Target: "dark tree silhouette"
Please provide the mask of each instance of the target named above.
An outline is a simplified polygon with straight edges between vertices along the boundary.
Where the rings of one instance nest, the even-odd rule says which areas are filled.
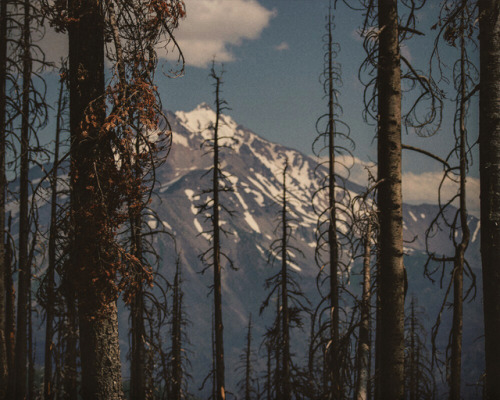
[[[480,145],[481,223],[481,246],[483,281],[483,290],[485,333],[486,375],[485,398],[492,400],[500,397],[500,342],[496,334],[500,331],[500,270],[497,265],[500,258],[500,119],[499,115],[500,105],[500,42],[499,38],[500,30],[500,3],[495,0],[478,0],[479,8],[480,44],[480,111],[479,115],[480,127],[479,141]]]
[[[339,175],[338,168],[348,173],[348,169],[345,163],[347,158],[352,156],[348,147],[353,148],[353,143],[349,136],[349,127],[340,118],[342,111],[338,98],[339,94],[338,87],[342,85],[340,65],[334,61],[340,50],[340,45],[333,40],[333,11],[330,4],[327,20],[325,38],[325,63],[322,77],[325,96],[328,100],[328,112],[321,117],[317,123],[318,136],[313,144],[313,149],[319,158],[326,153],[326,161],[318,163],[318,167],[326,165],[329,171],[326,175],[315,170],[320,179],[320,188],[313,196],[313,205],[318,216],[316,232],[317,243],[315,257],[320,270],[318,277],[321,290],[327,274],[329,283],[325,293],[321,293],[322,300],[328,303],[327,320],[320,320],[318,337],[327,338],[328,342],[328,372],[331,394],[333,399],[344,399],[344,378],[341,372],[342,367],[341,363],[342,355],[340,331],[341,327],[340,314],[340,295],[343,284],[339,281],[348,269],[346,262],[347,257],[342,257],[346,252],[350,241],[348,236],[343,233],[350,230],[339,229],[340,226],[350,225],[352,219],[349,213],[349,192],[344,189],[346,181]],[[321,127],[326,119],[326,127]]]
[[[5,280],[7,273],[7,267],[5,263],[5,236],[4,232],[5,226],[5,198],[6,188],[5,165],[6,143],[6,83],[7,61],[7,0],[2,0],[0,4],[0,192],[0,230],[1,234],[0,245],[0,398],[6,396],[9,371],[7,343],[7,337],[8,333],[6,323],[6,284]]]
[[[432,335],[433,345],[440,326],[441,314],[449,302],[448,293],[453,292],[453,320],[450,336],[449,355],[447,355],[448,377],[450,392],[450,399],[460,399],[461,385],[463,314],[463,301],[475,286],[475,277],[466,259],[465,254],[470,238],[470,231],[468,225],[468,214],[466,200],[466,181],[470,160],[470,147],[466,127],[469,100],[477,89],[478,72],[468,54],[468,49],[475,47],[474,24],[476,9],[474,2],[464,1],[443,5],[437,26],[440,26],[432,58],[438,60],[439,71],[442,71],[439,53],[440,41],[445,41],[448,45],[457,48],[458,57],[453,68],[453,83],[456,93],[455,102],[456,106],[453,127],[455,142],[453,148],[443,162],[444,173],[439,189],[439,211],[426,232],[426,244],[429,255],[428,267],[431,260],[437,262],[444,268],[449,262],[453,265],[451,276]],[[446,254],[445,249],[432,247],[432,237],[444,227],[449,230],[449,236],[453,242],[453,255]],[[450,198],[443,198],[441,191],[444,184],[451,181],[458,184],[457,193]],[[464,274],[470,275],[472,282],[464,297]],[[450,211],[450,206],[455,202],[459,203],[456,211]],[[458,166],[451,166],[456,159]]]
[[[128,114],[132,106],[140,116],[141,124],[149,131],[157,130],[159,123],[159,104],[156,88],[152,82],[157,60],[155,47],[161,41],[165,44],[175,41],[171,33],[184,13],[183,3],[176,0],[157,1],[138,4],[132,1],[122,2],[117,10],[113,1],[106,2],[71,0],[67,3],[63,2],[46,3],[46,15],[58,30],[67,30],[69,34],[69,64],[71,159],[71,210],[69,214],[71,230],[70,258],[65,278],[71,280],[71,288],[77,294],[82,378],[82,394],[84,398],[113,399],[122,397],[116,309],[116,300],[120,292],[125,291],[125,298],[129,300],[136,289],[130,269],[141,261],[118,245],[116,238],[117,232],[129,215],[123,211],[123,205],[133,196],[140,196],[148,189],[144,183],[135,181],[133,171],[125,163],[133,151],[137,136],[143,133],[130,130]],[[104,72],[105,37],[110,39],[108,57],[113,63],[115,73],[106,88]],[[156,145],[149,140],[147,151],[156,152]],[[140,213],[143,208],[141,202],[134,212]]]
[[[309,303],[304,295],[295,277],[291,266],[293,257],[292,250],[302,255],[304,254],[291,243],[293,236],[292,219],[289,214],[289,195],[286,178],[289,160],[285,160],[283,171],[283,184],[282,193],[279,199],[281,207],[278,224],[276,230],[281,235],[271,243],[268,263],[273,264],[277,258],[281,261],[281,268],[278,272],[266,280],[266,288],[271,289],[260,309],[261,314],[267,306],[275,293],[279,293],[277,314],[273,326],[268,332],[268,336],[275,345],[277,378],[276,383],[276,399],[292,399],[292,394],[298,392],[299,380],[292,375],[294,367],[292,360],[290,337],[290,332],[293,327],[302,327],[302,312],[308,312]]]
[[[211,174],[211,188],[203,191],[201,196],[211,196],[201,204],[197,205],[198,213],[208,215],[206,219],[211,221],[210,228],[202,233],[210,235],[210,247],[199,256],[206,265],[202,272],[213,267],[213,283],[211,287],[214,297],[214,340],[215,370],[208,375],[214,373],[216,400],[222,400],[226,398],[224,353],[222,307],[222,287],[221,283],[222,265],[222,259],[226,260],[230,267],[234,268],[232,262],[221,249],[221,233],[227,236],[228,232],[221,227],[221,211],[225,212],[230,216],[234,215],[232,211],[226,208],[221,200],[221,193],[231,192],[231,182],[228,175],[222,170],[220,150],[231,146],[227,144],[231,138],[220,136],[221,116],[222,112],[227,109],[227,102],[221,98],[222,71],[218,74],[213,63],[210,76],[214,80],[216,116],[215,121],[208,127],[213,133],[213,137],[203,143],[213,156],[213,162],[211,167],[205,174]]]
[[[405,321],[405,329],[406,333],[405,338],[405,399],[413,400],[436,399],[436,386],[430,354],[426,346],[426,333],[424,328],[422,319],[425,315],[423,309],[419,307],[416,298],[412,296],[410,307],[410,312]]]
[[[238,386],[244,400],[251,400],[256,398],[257,391],[255,387],[254,369],[256,361],[254,352],[252,349],[252,317],[250,313],[248,323],[247,334],[245,338],[245,346],[243,351],[240,355],[239,362],[237,369],[243,375],[241,379],[238,383]]]

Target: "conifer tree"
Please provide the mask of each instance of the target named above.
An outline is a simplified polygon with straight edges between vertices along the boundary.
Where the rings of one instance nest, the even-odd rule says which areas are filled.
[[[332,399],[344,399],[344,385],[341,370],[341,344],[340,298],[342,287],[342,276],[347,271],[346,258],[342,256],[347,252],[346,247],[350,241],[340,226],[350,224],[351,219],[347,205],[349,201],[349,192],[344,190],[345,182],[338,172],[346,172],[348,169],[345,163],[352,156],[348,147],[353,147],[353,143],[349,136],[349,127],[340,119],[342,111],[339,101],[339,93],[338,89],[342,83],[340,66],[335,60],[340,50],[340,45],[333,40],[333,11],[330,3],[327,19],[325,39],[325,64],[322,76],[325,96],[328,100],[328,111],[317,121],[317,130],[319,134],[313,145],[313,150],[319,158],[326,154],[326,160],[318,165],[326,165],[328,173],[324,174],[316,170],[320,178],[320,188],[313,196],[313,205],[318,216],[316,235],[317,243],[315,257],[320,270],[317,282],[323,282],[323,275],[328,275],[329,284],[325,294],[321,293],[321,297],[328,302],[327,321],[320,321],[320,331],[324,330],[329,332],[319,332],[319,337],[326,337],[329,342],[328,349],[328,371]],[[326,127],[321,126],[326,119]]]
[[[254,372],[254,365],[256,361],[254,353],[252,349],[252,321],[250,313],[248,324],[247,333],[245,339],[245,345],[244,349],[239,358],[240,364],[237,369],[239,371],[243,371],[243,376],[238,385],[241,393],[243,393],[243,400],[251,400],[255,398],[256,390],[254,386],[255,380],[253,376]]]
[[[221,279],[222,273],[222,260],[226,260],[230,268],[234,268],[233,263],[221,248],[221,234],[228,236],[228,232],[222,227],[221,218],[221,211],[232,217],[233,212],[224,206],[224,202],[221,199],[221,194],[232,191],[231,182],[228,175],[222,170],[221,149],[230,147],[231,138],[220,136],[220,128],[222,124],[221,116],[223,111],[227,108],[227,102],[222,99],[222,78],[223,70],[219,73],[215,70],[215,62],[211,69],[210,77],[214,80],[215,103],[215,121],[208,127],[213,133],[213,137],[203,142],[213,156],[211,168],[205,174],[211,174],[211,188],[202,191],[201,196],[210,196],[201,204],[197,205],[198,214],[204,214],[210,222],[210,228],[202,233],[210,235],[210,247],[199,256],[206,266],[201,273],[213,267],[213,284],[211,288],[214,298],[214,360],[215,370],[211,371],[214,375],[216,399],[221,400],[226,399],[224,348],[223,334],[222,289]]]
[[[272,329],[268,331],[268,337],[272,338],[275,346],[277,379],[276,384],[276,399],[291,399],[293,394],[298,392],[298,380],[292,374],[293,367],[290,338],[290,332],[293,327],[303,327],[302,314],[309,311],[309,303],[298,283],[290,266],[294,257],[292,251],[302,255],[302,252],[291,244],[293,236],[293,229],[291,225],[292,219],[289,214],[289,193],[286,180],[288,167],[288,162],[286,158],[282,174],[282,193],[279,199],[281,207],[278,225],[275,231],[280,232],[280,236],[271,243],[268,263],[272,265],[277,259],[281,261],[281,266],[279,271],[266,280],[266,287],[270,290],[260,309],[261,314],[267,307],[274,294],[278,292],[277,313]]]
[[[410,312],[405,322],[405,347],[406,351],[405,364],[405,398],[409,400],[415,400],[434,399],[436,394],[436,386],[431,361],[428,350],[425,343],[426,339],[426,333],[423,325],[422,316],[425,316],[422,308],[418,306],[416,298],[412,296],[410,307]]]

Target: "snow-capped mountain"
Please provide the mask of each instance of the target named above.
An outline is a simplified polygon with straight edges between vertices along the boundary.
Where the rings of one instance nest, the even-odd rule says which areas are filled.
[[[317,160],[283,145],[270,142],[234,121],[229,115],[222,115],[219,133],[226,148],[221,151],[221,166],[234,190],[221,194],[221,201],[226,208],[235,212],[233,218],[222,213],[222,226],[229,235],[222,237],[222,250],[234,263],[235,270],[223,264],[222,285],[226,386],[230,392],[237,393],[239,356],[242,350],[250,312],[254,326],[253,347],[258,352],[266,327],[273,316],[273,310],[267,310],[259,317],[259,310],[266,295],[265,280],[276,272],[279,266],[268,265],[268,249],[279,233],[275,232],[280,205],[276,203],[282,191],[282,173],[284,161],[288,160],[289,213],[295,230],[293,244],[304,256],[293,250],[294,259],[290,266],[296,274],[301,288],[315,307],[318,300],[316,281],[318,270],[314,255],[316,244],[315,232],[317,219],[310,200],[320,186],[320,178],[327,173],[324,167],[317,168]],[[204,266],[198,257],[209,248],[207,229],[209,225],[205,215],[199,215],[197,206],[208,196],[200,193],[211,186],[211,175],[206,173],[213,161],[204,144],[212,135],[208,128],[215,120],[215,113],[208,105],[202,104],[191,111],[166,112],[173,132],[172,147],[165,164],[156,171],[156,186],[151,207],[158,217],[146,217],[146,222],[152,230],[162,227],[174,236],[183,272],[184,310],[189,321],[186,332],[191,344],[187,346],[193,378],[189,385],[189,391],[200,398],[207,398],[206,391],[197,391],[212,365],[211,333],[213,300],[210,292],[213,276],[210,269],[201,275]],[[424,321],[430,344],[430,332],[438,314],[451,272],[451,267],[446,270],[440,283],[440,273],[435,275],[436,283],[432,284],[424,275],[426,256],[425,232],[438,211],[437,205],[405,205],[403,209],[406,271],[408,275],[408,296],[415,295],[428,316]],[[477,295],[475,300],[464,304],[463,374],[464,398],[475,399],[476,389],[465,385],[476,385],[484,368],[483,324],[481,303],[482,291],[479,244],[480,226],[478,219],[472,216],[468,218],[472,238],[466,254],[472,271],[476,275]],[[153,244],[161,256],[160,273],[172,282],[176,257],[172,240],[166,235],[155,235]],[[120,306],[120,329],[124,380],[129,376],[126,358],[128,351],[128,311]],[[297,363],[301,365],[309,330],[291,332]],[[448,231],[435,233],[429,248],[441,253],[452,248]],[[440,335],[437,342],[439,349],[444,352],[451,323],[451,313],[445,308]],[[360,293],[360,266],[353,262],[348,291]],[[347,180],[346,187],[351,199],[363,191],[362,187]],[[40,226],[48,226],[49,207],[39,205]],[[13,232],[17,232],[17,203],[13,200],[7,207],[13,214]],[[35,185],[45,174],[34,167],[30,174]],[[39,351],[43,351],[43,329],[36,332]],[[350,228],[339,223],[338,229],[346,234]],[[37,360],[43,360],[43,354],[37,354]],[[304,325],[310,326],[307,316]],[[19,182],[13,182],[14,191]]]
[[[221,201],[227,208],[236,212],[233,218],[222,215],[222,227],[231,234],[222,239],[222,249],[232,260],[237,270],[232,270],[226,265],[223,272],[223,308],[226,381],[229,390],[235,392],[238,377],[235,371],[243,344],[248,316],[252,313],[255,327],[254,346],[258,349],[268,318],[258,316],[260,306],[265,297],[264,281],[277,269],[267,264],[268,248],[276,236],[277,214],[280,208],[276,201],[282,190],[282,169],[285,158],[289,161],[288,187],[291,196],[290,215],[295,221],[295,245],[305,256],[297,255],[291,266],[298,275],[300,285],[313,304],[317,301],[316,278],[319,269],[314,262],[316,215],[311,205],[312,194],[319,188],[319,180],[315,172],[317,160],[285,146],[270,142],[238,124],[229,115],[222,115],[219,135],[225,138],[222,143],[232,148],[222,150],[222,168],[229,176],[233,191],[224,193]],[[190,322],[187,332],[189,337],[195,384],[191,385],[194,393],[211,366],[211,309],[212,299],[208,288],[212,281],[212,271],[200,274],[204,267],[198,256],[209,248],[206,231],[209,227],[206,217],[198,214],[197,204],[201,203],[200,193],[211,186],[211,176],[205,173],[213,161],[202,143],[211,137],[211,131],[207,129],[215,120],[215,113],[207,104],[201,104],[192,111],[167,113],[173,132],[173,145],[166,164],[157,171],[158,184],[153,206],[163,224],[175,236],[177,248],[180,252],[185,281],[186,309]],[[423,277],[423,266],[425,262],[425,232],[438,210],[436,205],[404,205],[405,263],[409,278],[408,294],[415,294],[430,316],[426,323],[429,332],[438,311],[444,291],[438,289],[439,282],[433,285]],[[476,340],[482,333],[480,300],[481,292],[479,242],[479,220],[470,216],[471,242],[467,253],[473,270],[478,278],[478,299],[466,305],[464,327],[464,381],[470,383],[478,378],[481,367],[481,347]],[[174,260],[172,248],[156,238],[164,258],[164,272],[167,276],[173,272]],[[441,250],[451,248],[448,232],[440,232],[432,239],[431,248]],[[347,188],[353,198],[364,189],[348,181]],[[307,332],[292,332],[298,343],[307,343]],[[448,321],[445,316],[443,324],[443,344],[447,337]],[[352,278],[353,292],[359,289],[359,280]],[[320,176],[326,172],[319,167]],[[156,220],[149,223],[155,226]]]

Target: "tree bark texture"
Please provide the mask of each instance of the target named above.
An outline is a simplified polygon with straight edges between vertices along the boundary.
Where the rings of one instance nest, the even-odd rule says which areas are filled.
[[[370,288],[371,274],[370,270],[371,258],[371,227],[368,222],[365,235],[364,242],[363,273],[363,287],[361,307],[361,318],[359,332],[357,362],[357,367],[358,377],[356,389],[356,400],[368,400],[368,383],[370,378],[369,374],[370,348]]]
[[[112,294],[115,276],[104,277],[106,268],[110,268],[116,260],[109,253],[112,249],[104,248],[99,238],[108,223],[107,208],[112,206],[100,197],[108,193],[100,193],[99,171],[97,165],[113,156],[108,138],[103,136],[100,130],[105,118],[104,92],[104,19],[101,1],[68,0],[68,8],[72,23],[68,26],[69,36],[70,119],[71,143],[71,208],[74,231],[70,257],[72,285],[77,293],[81,359],[82,397],[86,399],[113,400],[122,398],[120,357],[118,335],[117,306]]]
[[[491,400],[500,398],[500,342],[497,337],[500,330],[500,268],[498,263],[500,259],[500,39],[500,0],[479,0],[480,14],[480,122],[480,155],[481,215],[481,246],[483,281],[483,290],[485,333],[486,379],[485,394],[487,399]]]
[[[380,371],[379,390],[380,399],[389,400],[398,400],[404,397],[404,283],[402,217],[401,154],[401,91],[400,52],[398,38],[398,17],[396,0],[379,0],[378,5],[379,30],[378,85],[378,178],[381,182],[379,188],[378,199],[380,230],[379,238],[380,254],[379,264],[380,316],[380,347],[377,351],[377,355],[380,359]]]

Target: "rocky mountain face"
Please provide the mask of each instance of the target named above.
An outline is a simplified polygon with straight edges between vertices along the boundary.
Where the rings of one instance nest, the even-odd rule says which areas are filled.
[[[275,231],[280,206],[277,202],[282,190],[282,172],[284,160],[288,158],[289,168],[290,214],[295,229],[293,245],[303,253],[303,258],[297,251],[291,265],[303,290],[313,305],[319,300],[315,282],[318,271],[314,256],[316,244],[315,233],[317,218],[310,199],[320,186],[320,179],[326,172],[326,168],[316,166],[318,161],[286,146],[270,142],[238,124],[229,116],[223,114],[220,135],[226,148],[221,152],[222,168],[229,177],[233,192],[223,193],[221,201],[226,208],[235,212],[234,217],[222,214],[222,226],[229,234],[222,238],[222,249],[232,261],[237,270],[232,270],[227,263],[223,266],[222,284],[225,358],[228,390],[236,392],[238,358],[243,348],[247,322],[251,312],[254,323],[254,348],[258,351],[263,333],[272,315],[272,310],[265,311],[259,318],[259,309],[267,293],[264,283],[279,267],[267,264],[269,246],[279,233]],[[157,171],[158,183],[153,205],[161,222],[175,237],[177,249],[180,253],[184,279],[185,309],[190,323],[187,329],[194,382],[190,386],[194,394],[211,365],[211,353],[212,297],[210,293],[212,274],[210,270],[200,274],[204,267],[198,256],[208,249],[210,221],[195,207],[207,199],[202,191],[211,187],[211,175],[206,173],[213,162],[203,143],[213,135],[207,128],[215,119],[215,112],[206,103],[189,112],[178,112],[168,115],[173,132],[173,146],[166,164]],[[425,252],[425,232],[438,211],[437,205],[404,205],[405,264],[408,274],[408,295],[415,295],[428,316],[423,322],[427,329],[430,349],[430,332],[439,311],[451,274],[451,267],[444,271],[442,283],[438,272],[434,285],[424,276]],[[465,304],[464,333],[464,384],[476,384],[482,370],[482,325],[479,238],[479,220],[470,216],[471,241],[467,254],[472,272],[476,274],[477,295],[475,301]],[[174,265],[173,247],[168,240],[155,238],[163,256],[163,271],[166,276],[172,276]],[[436,233],[430,242],[430,248],[441,253],[452,248],[449,233],[445,230]],[[437,341],[440,351],[444,352],[451,323],[450,310],[445,307],[440,335]],[[355,293],[360,291],[359,265],[354,261],[351,271],[350,289]],[[308,338],[308,329],[293,331],[294,343],[306,345]],[[347,180],[347,189],[352,198],[362,192],[363,188]],[[299,362],[304,350],[294,349]],[[155,227],[158,222],[150,218],[150,226]],[[345,231],[351,228],[340,224],[338,228]]]

